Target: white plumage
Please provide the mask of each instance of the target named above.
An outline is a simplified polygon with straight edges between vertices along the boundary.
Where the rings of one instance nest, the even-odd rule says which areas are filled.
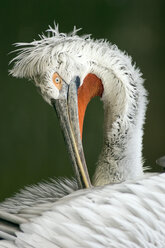
[[[34,41],[28,44],[17,44],[23,46],[19,51],[19,55],[14,59],[15,64],[10,73],[15,76],[31,78],[40,89],[42,95],[47,102],[52,104],[52,99],[56,100],[61,97],[61,92],[52,82],[53,73],[58,73],[62,79],[64,88],[76,76],[80,76],[80,85],[83,85],[84,79],[89,73],[95,74],[101,80],[104,90],[101,98],[104,105],[104,145],[99,159],[94,177],[93,184],[100,187],[80,190],[76,181],[70,181],[66,180],[57,182],[53,181],[26,189],[12,198],[8,199],[0,205],[0,235],[3,239],[0,243],[0,247],[18,247],[27,248],[47,247],[51,248],[62,247],[82,247],[91,248],[95,247],[130,248],[152,247],[165,248],[165,183],[165,174],[143,174],[142,147],[143,124],[146,106],[146,94],[140,72],[133,66],[129,57],[115,46],[103,41],[94,41],[89,36],[83,37],[77,36],[76,30],[69,36],[59,33],[57,28],[48,30],[54,35],[48,37],[42,36],[40,41]]]
[[[56,202],[49,202],[40,204],[25,206],[19,209],[17,216],[26,217],[28,222],[21,225],[22,232],[16,232],[17,238],[13,238],[13,241],[0,241],[0,247],[19,247],[23,248],[32,247],[38,248],[45,247],[67,247],[84,247],[89,248],[93,247],[132,248],[154,247],[165,248],[165,199],[164,195],[165,191],[165,174],[157,175],[148,175],[143,179],[131,182],[124,182],[120,184],[109,185],[88,190],[80,190],[60,199]],[[28,195],[24,194],[25,200]],[[30,216],[28,219],[28,213]],[[39,217],[34,216],[39,215]]]
[[[16,45],[24,47],[17,49],[21,53],[14,59],[15,63],[13,69],[9,72],[16,77],[26,77],[34,80],[36,85],[40,89],[41,93],[45,100],[51,104],[51,98],[58,99],[59,95],[59,90],[52,84],[52,74],[56,71],[68,85],[75,75],[80,76],[80,83],[83,84],[84,77],[91,72],[100,78],[104,87],[104,91],[101,100],[103,101],[105,117],[104,126],[104,143],[101,156],[98,163],[103,167],[103,161],[105,161],[104,166],[108,167],[103,170],[99,167],[97,175],[103,171],[104,175],[101,174],[97,185],[113,182],[119,182],[126,179],[136,178],[143,174],[142,150],[142,140],[144,117],[146,106],[146,91],[143,86],[143,80],[140,72],[132,63],[131,58],[119,50],[116,45],[112,45],[108,42],[103,40],[93,40],[88,36],[82,37],[76,36],[76,30],[68,36],[64,34],[59,34],[57,26],[55,30],[51,29],[52,37],[41,36],[41,40],[28,43],[19,43]],[[110,143],[110,152],[107,147]],[[114,179],[112,174],[117,174]],[[117,166],[116,162],[116,158],[119,163]],[[111,168],[109,168],[108,164],[111,164]],[[104,182],[100,181],[102,177]]]

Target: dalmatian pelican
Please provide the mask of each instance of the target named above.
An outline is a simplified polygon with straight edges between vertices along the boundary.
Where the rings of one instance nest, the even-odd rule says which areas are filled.
[[[58,26],[48,28],[48,36],[44,35],[40,36],[40,40],[29,43],[16,43],[18,55],[13,59],[14,66],[9,73],[15,77],[32,79],[43,97],[56,111],[70,156],[75,173],[76,179],[72,180],[67,179],[43,183],[23,189],[13,197],[7,199],[0,204],[0,247],[7,248],[58,248],[78,247],[93,248],[103,248],[107,247],[114,248],[165,248],[165,173],[144,173],[142,153],[142,143],[143,129],[147,100],[147,94],[143,84],[142,75],[132,62],[131,58],[124,52],[120,51],[117,47],[104,40],[95,40],[88,36],[78,36],[76,28],[69,35],[58,32]],[[104,110],[104,140],[102,150],[96,168],[92,183],[90,181],[83,151],[82,141],[83,121],[87,105],[94,96],[100,96]]]

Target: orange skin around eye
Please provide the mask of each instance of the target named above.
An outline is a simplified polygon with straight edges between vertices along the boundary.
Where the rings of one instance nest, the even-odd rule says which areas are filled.
[[[62,80],[60,76],[59,77],[58,73],[54,73],[52,77],[52,80],[54,84],[59,91],[62,89]],[[58,83],[57,81],[56,83],[56,79],[59,79]]]
[[[85,78],[82,85],[78,90],[78,105],[79,119],[79,123],[81,138],[82,139],[83,124],[86,108],[91,99],[96,96],[102,96],[104,88],[103,87],[102,81],[95,75],[91,73],[89,73]]]

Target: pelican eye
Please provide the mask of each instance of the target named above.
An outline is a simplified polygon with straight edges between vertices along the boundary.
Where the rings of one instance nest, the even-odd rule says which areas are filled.
[[[55,86],[58,90],[61,90],[62,86],[62,79],[59,75],[58,73],[54,73],[52,77],[52,80]]]
[[[60,78],[58,76],[55,80],[56,83],[60,83]]]

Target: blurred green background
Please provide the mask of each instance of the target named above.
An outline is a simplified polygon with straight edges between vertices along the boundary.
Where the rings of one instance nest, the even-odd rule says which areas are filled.
[[[157,0],[82,0],[53,0],[41,1],[30,0],[26,1],[18,0],[13,1],[7,0],[1,2],[0,11],[0,29],[1,33],[0,58],[0,135],[0,201],[11,195],[23,186],[36,183],[41,180],[56,176],[71,177],[73,173],[55,113],[51,107],[45,102],[37,92],[33,84],[25,80],[17,79],[8,76],[8,64],[14,55],[8,53],[14,49],[11,45],[15,42],[22,41],[30,42],[34,39],[38,39],[38,35],[47,29],[49,25],[53,25],[54,20],[60,24],[60,32],[70,32],[74,25],[84,28],[79,34],[91,33],[94,38],[106,38],[117,45],[122,50],[126,50],[133,58],[137,65],[141,70],[146,80],[145,86],[149,92],[149,98],[150,102],[148,107],[144,139],[144,151],[145,165],[152,166],[152,171],[162,170],[154,164],[156,159],[165,154],[165,90],[164,47],[164,19],[165,1]],[[92,176],[95,164],[102,145],[102,130],[103,114],[102,105],[98,99],[94,99],[89,105],[85,119],[84,138],[84,146],[87,163]]]

